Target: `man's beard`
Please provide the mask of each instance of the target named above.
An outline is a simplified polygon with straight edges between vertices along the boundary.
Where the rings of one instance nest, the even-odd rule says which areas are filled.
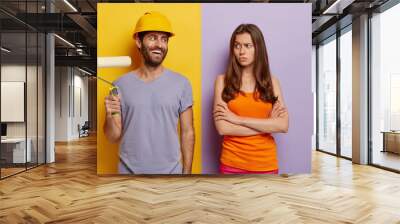
[[[144,58],[144,64],[151,67],[157,67],[162,63],[166,56],[168,51],[168,49],[159,48],[155,48],[150,50],[150,49],[143,45],[142,44],[142,48],[140,50]],[[158,60],[151,57],[151,51],[153,50],[160,50],[162,54],[162,55],[161,59]]]

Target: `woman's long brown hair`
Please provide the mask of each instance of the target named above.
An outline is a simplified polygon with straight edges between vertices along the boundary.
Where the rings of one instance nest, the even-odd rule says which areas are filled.
[[[252,39],[255,50],[253,69],[253,73],[255,77],[256,82],[254,94],[255,99],[258,96],[262,101],[274,104],[278,98],[274,95],[270,70],[267,52],[263,35],[260,29],[255,24],[240,24],[234,31],[231,37],[230,44],[230,52],[228,64],[225,75],[224,83],[224,88],[222,94],[222,98],[226,103],[235,98],[238,93],[245,94],[241,91],[242,71],[242,67],[238,62],[234,54],[234,47],[236,35],[245,33],[249,33]]]

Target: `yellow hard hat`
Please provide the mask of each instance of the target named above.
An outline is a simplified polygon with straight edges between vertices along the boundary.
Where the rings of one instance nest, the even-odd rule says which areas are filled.
[[[172,27],[168,19],[162,14],[158,12],[153,11],[151,12],[147,12],[142,16],[139,19],[136,24],[135,30],[133,34],[134,37],[136,33],[148,31],[158,31],[170,33],[171,36],[175,36],[172,30]]]

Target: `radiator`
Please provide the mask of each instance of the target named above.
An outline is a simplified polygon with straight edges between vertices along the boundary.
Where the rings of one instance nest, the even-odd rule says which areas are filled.
[[[382,132],[383,134],[383,151],[386,152],[390,152],[400,154],[400,132],[394,132],[390,131],[392,132]]]

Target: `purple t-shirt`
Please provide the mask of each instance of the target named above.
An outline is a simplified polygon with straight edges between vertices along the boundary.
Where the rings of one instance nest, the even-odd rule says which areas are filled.
[[[122,136],[119,154],[120,158],[119,173],[152,174],[182,174],[181,153],[177,128],[180,114],[193,105],[192,94],[192,89],[188,80],[183,76],[170,70],[164,69],[163,74],[156,79],[150,82],[143,82],[134,72],[130,72],[124,75],[114,82],[118,89],[121,100],[122,132]]]

